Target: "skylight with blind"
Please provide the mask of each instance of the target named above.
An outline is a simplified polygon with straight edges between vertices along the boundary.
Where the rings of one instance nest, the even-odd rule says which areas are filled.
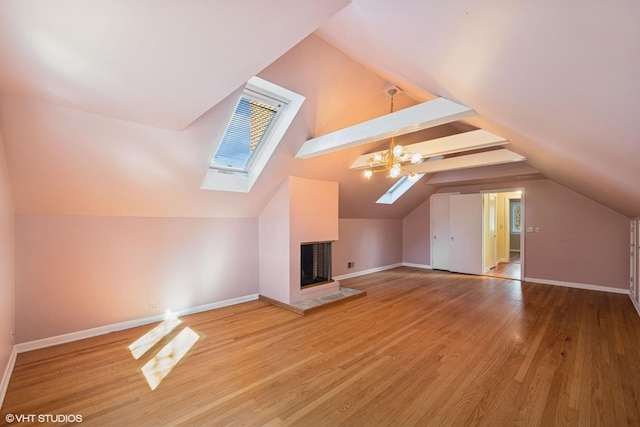
[[[264,140],[282,105],[279,101],[259,94],[250,90],[245,90],[235,110],[211,163],[212,167],[219,167],[245,171],[255,153],[260,151],[262,141]]]
[[[249,192],[304,102],[304,97],[260,78],[253,77],[248,82],[233,112],[222,137],[217,141],[215,150],[201,188],[211,190],[241,192]]]

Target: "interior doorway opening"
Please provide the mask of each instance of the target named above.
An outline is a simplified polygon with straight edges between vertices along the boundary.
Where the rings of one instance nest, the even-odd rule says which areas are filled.
[[[522,248],[524,216],[523,201],[523,190],[516,190],[487,193],[483,194],[483,253],[484,275],[509,279],[522,280],[523,272],[523,256]]]

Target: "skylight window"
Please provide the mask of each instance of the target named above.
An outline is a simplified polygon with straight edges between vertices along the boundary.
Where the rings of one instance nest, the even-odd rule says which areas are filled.
[[[226,128],[225,133],[217,143],[213,156],[201,187],[202,189],[239,192],[249,192],[267,163],[304,101],[304,97],[260,78],[253,77],[248,82]]]
[[[381,204],[392,204],[414,185],[417,181],[421,179],[425,174],[417,174],[414,179],[409,179],[408,175],[403,176],[394,183],[391,188],[376,201],[376,203]]]
[[[245,171],[254,155],[258,153],[263,141],[267,137],[270,126],[274,121],[283,104],[277,100],[263,96],[250,90],[246,89],[237,105],[223,137],[211,162],[211,166]]]

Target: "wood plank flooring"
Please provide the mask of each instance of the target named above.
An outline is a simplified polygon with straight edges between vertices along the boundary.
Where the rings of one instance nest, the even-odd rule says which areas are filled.
[[[485,273],[486,276],[499,277],[497,278],[514,279],[519,280],[521,276],[521,263],[508,262],[510,263],[499,262],[497,266]]]
[[[626,295],[590,291],[403,267],[343,281],[342,285],[367,291],[367,296],[302,317],[259,300],[182,318],[183,323],[136,361],[127,347],[155,324],[18,355],[0,417],[3,424],[6,414],[80,414],[83,425],[98,426],[156,425],[215,426],[240,425],[296,426],[451,425],[511,426],[598,425],[613,426],[640,425],[640,319]],[[201,337],[154,391],[148,387],[140,368],[187,325]]]

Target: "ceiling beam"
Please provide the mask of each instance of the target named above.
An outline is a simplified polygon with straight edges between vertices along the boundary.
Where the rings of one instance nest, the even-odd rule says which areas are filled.
[[[423,158],[427,158],[436,156],[468,151],[508,144],[509,140],[482,129],[476,130],[444,137],[412,144],[404,146],[405,150],[411,153],[421,153]],[[383,150],[359,156],[349,169],[361,169],[378,166],[380,163],[369,165],[368,161],[377,153],[382,153],[387,150]]]
[[[472,109],[444,98],[435,99],[376,118],[318,137],[308,140],[303,144],[295,157],[305,159],[333,152],[363,144],[409,133],[467,118],[477,114]]]
[[[506,149],[499,149],[490,151],[432,161],[415,164],[403,165],[403,168],[410,172],[421,173],[431,173],[449,170],[463,169],[475,167],[486,166],[507,163],[518,162],[526,160],[526,158],[518,154]]]
[[[431,175],[427,183],[435,185],[469,181],[486,180],[500,179],[502,181],[512,180],[514,181],[528,179],[541,178],[542,174],[537,170],[521,162],[516,162],[507,164],[491,165],[482,167],[444,171]]]

